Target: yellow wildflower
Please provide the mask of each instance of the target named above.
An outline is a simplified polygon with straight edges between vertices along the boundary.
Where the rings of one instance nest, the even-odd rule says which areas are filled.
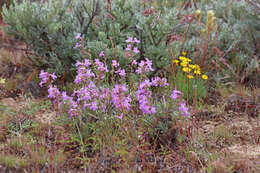
[[[187,58],[183,56],[181,56],[178,58],[182,61],[186,61]]]
[[[190,63],[189,68],[194,69],[195,67],[195,65],[191,64]]]
[[[200,70],[200,69],[199,65],[195,64],[194,67],[194,69],[199,70]]]
[[[191,79],[194,78],[193,75],[187,75],[187,78]]]
[[[188,62],[184,61],[179,64],[183,67],[187,67]]]
[[[182,56],[181,56],[178,58],[182,61],[184,61],[191,62],[192,60],[186,57]]]
[[[201,79],[207,80],[208,78],[208,76],[204,74],[205,75],[200,76],[203,78]]]
[[[186,51],[182,51],[181,55],[182,54],[184,56],[188,55],[187,54],[187,52]]]
[[[186,61],[191,62],[192,60],[188,58],[186,58]]]
[[[200,70],[196,70],[195,69],[194,74],[199,75],[201,74]]]
[[[186,67],[185,66],[182,70],[184,71],[182,72],[190,72],[192,70],[190,68]]]
[[[174,59],[172,62],[178,66],[179,62],[179,60]]]
[[[0,78],[0,84],[4,84],[5,83],[5,79],[4,78]]]

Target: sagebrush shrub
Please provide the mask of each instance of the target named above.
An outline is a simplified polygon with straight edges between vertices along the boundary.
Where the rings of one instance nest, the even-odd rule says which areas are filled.
[[[13,35],[18,39],[24,41],[27,45],[29,49],[33,51],[33,54],[30,58],[36,66],[44,68],[49,68],[59,74],[71,69],[71,64],[76,63],[76,52],[73,48],[74,41],[75,31],[72,25],[72,21],[69,13],[67,12],[68,8],[68,4],[64,1],[57,1],[51,0],[47,2],[43,3],[36,2],[32,2],[28,0],[25,0],[20,3],[16,1],[10,5],[8,9],[4,6],[2,15],[6,25],[5,29],[8,34]]]
[[[72,71],[76,70],[73,64],[88,54],[97,57],[102,50],[109,64],[115,58],[119,61],[122,68],[126,68],[132,57],[134,56],[138,62],[148,57],[153,61],[153,67],[155,70],[148,75],[153,75],[163,72],[167,72],[172,58],[178,57],[178,51],[187,50],[190,56],[205,70],[216,73],[212,68],[212,63],[217,63],[226,69],[226,73],[230,73],[230,77],[238,79],[241,75],[233,76],[246,70],[245,77],[255,73],[259,64],[255,64],[259,53],[259,17],[252,9],[245,0],[238,1],[218,0],[220,1],[205,0],[197,1],[189,4],[178,1],[157,0],[152,2],[135,0],[128,1],[114,0],[110,3],[104,3],[99,0],[80,1],[52,0],[42,3],[34,2],[32,3],[28,0],[24,0],[20,3],[15,2],[9,9],[4,8],[3,13],[3,18],[7,25],[6,32],[26,42],[28,46],[34,53],[32,59],[36,65],[42,68],[48,68],[60,75],[64,72]],[[136,55],[126,51],[127,45],[124,41],[125,37],[131,36],[135,35],[140,42],[137,47],[140,54]],[[74,49],[76,43],[74,39],[77,33],[81,33],[82,38],[84,42],[84,51],[78,49]],[[219,71],[217,74],[221,76],[226,75]],[[223,58],[225,58],[225,63],[221,64]],[[230,64],[229,68],[224,64]]]

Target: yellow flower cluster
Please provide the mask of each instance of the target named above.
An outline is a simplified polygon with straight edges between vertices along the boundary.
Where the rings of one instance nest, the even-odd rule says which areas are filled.
[[[177,58],[179,59],[175,59],[171,62],[177,66],[181,66],[183,72],[186,73],[187,73],[187,78],[189,79],[193,79],[194,77],[194,75],[201,75],[201,71],[199,65],[195,64],[191,64],[191,60],[192,61],[190,58],[186,57],[187,53],[188,52],[183,52],[180,54],[182,55]],[[208,78],[208,76],[204,74],[200,77],[202,77],[202,79],[207,80]]]

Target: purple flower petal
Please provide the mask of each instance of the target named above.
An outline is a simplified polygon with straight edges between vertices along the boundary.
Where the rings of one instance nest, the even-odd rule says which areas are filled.
[[[134,41],[136,43],[140,43],[140,39],[139,41],[135,36]]]
[[[128,40],[127,38],[126,43],[132,43],[133,42],[133,38],[132,37],[128,37]]]
[[[80,45],[78,42],[77,42],[73,48],[76,49],[81,46]]]
[[[189,114],[188,109],[185,102],[181,103],[179,107],[179,111],[185,116],[190,116],[190,112]]]
[[[102,51],[99,53],[99,57],[103,57],[104,55],[104,51]]]
[[[179,96],[181,93],[181,91],[179,91],[175,88],[172,93],[170,97],[174,100],[176,100]]]
[[[128,44],[126,50],[127,51],[131,51],[132,49],[132,45],[130,44]]]
[[[121,123],[124,115],[123,112],[122,114],[121,112],[120,116],[116,116],[116,118],[120,119],[120,121]]]
[[[81,33],[78,33],[75,37],[75,39],[81,39],[82,37],[81,38]]]
[[[114,67],[118,67],[119,65],[119,64],[116,60],[112,60],[112,66]]]
[[[134,47],[133,52],[137,54],[140,52],[137,47]]]
[[[132,61],[132,65],[137,65],[137,61],[135,59]]]

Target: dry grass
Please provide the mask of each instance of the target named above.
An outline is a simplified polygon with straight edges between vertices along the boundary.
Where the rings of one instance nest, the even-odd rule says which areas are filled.
[[[160,149],[160,152],[153,149],[138,148],[131,144],[125,144],[125,156],[121,154],[117,155],[118,149],[123,151],[122,146],[118,148],[112,145],[118,142],[116,137],[113,137],[110,146],[104,145],[99,153],[85,160],[83,155],[81,155],[77,148],[78,144],[69,142],[70,131],[66,126],[57,126],[57,121],[55,112],[51,111],[51,107],[43,107],[44,101],[38,100],[26,99],[14,100],[10,98],[1,100],[2,105],[5,105],[13,109],[18,113],[22,113],[19,118],[14,120],[6,111],[5,116],[10,116],[7,120],[0,123],[6,123],[10,125],[21,124],[23,127],[24,119],[29,114],[31,125],[28,129],[25,126],[12,133],[3,133],[1,130],[1,135],[6,135],[3,139],[5,145],[1,145],[0,153],[5,156],[6,160],[1,160],[2,169],[13,170],[17,170],[22,169],[27,170],[37,170],[42,172],[52,170],[81,170],[88,170],[92,172],[111,169],[134,172],[138,170],[156,171],[157,172],[171,171],[180,172],[184,170],[191,172],[195,170],[202,172],[232,172],[236,171],[245,172],[256,172],[260,170],[259,163],[260,152],[259,143],[260,136],[259,119],[249,117],[245,114],[237,113],[224,113],[218,107],[212,108],[211,116],[207,115],[207,119],[197,119],[197,128],[193,127],[193,134],[190,138],[185,137],[177,143],[175,150],[172,150],[166,146]],[[142,159],[142,154],[136,156],[137,150],[146,152],[146,156]],[[137,157],[140,157],[140,162],[133,162]],[[13,122],[18,120],[18,124]],[[113,162],[115,166],[110,166]]]

